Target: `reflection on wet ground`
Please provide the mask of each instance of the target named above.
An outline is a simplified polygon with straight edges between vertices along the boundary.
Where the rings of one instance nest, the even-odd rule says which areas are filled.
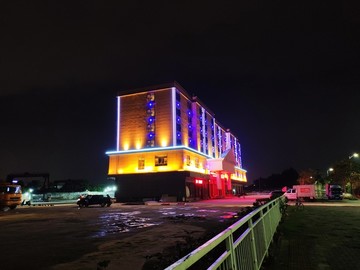
[[[142,217],[138,215],[142,213],[139,211],[134,211],[130,212],[110,212],[100,216],[100,222],[102,223],[102,227],[100,231],[94,237],[100,237],[108,235],[106,234],[111,234],[128,232],[132,229],[137,229],[144,228],[161,224],[158,222],[152,222],[150,218]]]
[[[202,222],[211,219],[221,222],[225,220],[234,219],[238,218],[239,213],[235,212],[223,212],[220,210],[200,207],[180,206],[173,207],[166,207],[158,209],[156,214],[150,214],[140,208],[137,210],[127,212],[123,211],[115,211],[107,212],[101,215],[100,216],[99,221],[101,229],[93,237],[104,237],[111,234],[124,233],[161,224],[166,220],[178,222],[189,220]]]

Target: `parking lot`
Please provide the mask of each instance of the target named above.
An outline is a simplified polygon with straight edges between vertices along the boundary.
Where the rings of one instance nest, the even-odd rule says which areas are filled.
[[[115,203],[108,207],[101,207],[96,205],[83,208],[79,208],[75,203],[71,204],[48,206],[22,206],[15,209],[0,213],[0,236],[4,244],[0,246],[2,257],[1,269],[50,269],[54,270],[73,269],[83,270],[90,269],[128,269],[135,270],[162,269],[176,261],[175,254],[185,246],[193,244],[197,247],[205,241],[205,237],[211,238],[237,220],[238,215],[251,208],[255,199],[266,198],[269,194],[261,194],[238,198],[218,200],[213,200],[182,204],[153,202],[146,205],[128,205]],[[305,207],[318,206],[360,206],[359,201],[341,201],[305,202]]]
[[[251,200],[239,199],[235,201],[226,201],[180,204],[126,205],[116,203],[108,207],[101,207],[96,205],[85,208],[78,208],[76,204],[48,206],[24,206],[4,212],[0,212],[0,219],[1,225],[0,236],[4,244],[0,246],[2,257],[1,269],[7,270],[12,269],[96,269],[99,263],[108,263],[107,269],[146,269],[146,265],[148,265],[168,248],[177,246],[177,243],[195,241],[208,233],[215,235],[235,221],[238,214],[252,204]],[[173,261],[168,257],[169,261],[163,260],[164,264],[170,265]],[[160,265],[158,269],[164,269]]]

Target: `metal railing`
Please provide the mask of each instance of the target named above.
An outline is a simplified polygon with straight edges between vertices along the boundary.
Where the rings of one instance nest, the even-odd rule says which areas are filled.
[[[231,226],[176,262],[164,269],[167,270],[175,270],[191,269],[198,270],[203,269],[238,270],[242,269],[245,270],[260,269],[263,262],[268,254],[268,250],[272,241],[277,228],[282,216],[281,211],[281,205],[284,201],[284,195],[261,206],[242,218]]]

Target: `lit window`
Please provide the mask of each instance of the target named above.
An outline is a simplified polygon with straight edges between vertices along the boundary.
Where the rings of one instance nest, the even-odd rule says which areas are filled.
[[[144,170],[145,166],[145,160],[143,159],[139,159],[138,162],[138,169],[140,170]]]
[[[195,158],[195,167],[198,168],[199,168],[200,163],[199,162],[199,158]]]
[[[155,156],[155,166],[167,166],[167,156]]]
[[[186,158],[186,165],[189,166],[191,165],[191,160],[189,155],[187,155]]]

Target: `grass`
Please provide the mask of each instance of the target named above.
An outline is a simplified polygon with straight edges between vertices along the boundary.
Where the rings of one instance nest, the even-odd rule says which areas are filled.
[[[272,257],[269,263],[265,264],[264,269],[310,269],[358,269],[358,257],[360,253],[360,207],[306,206],[303,211],[295,211],[295,206],[288,206],[288,215],[278,228],[278,233],[279,241],[273,245],[271,249]]]

